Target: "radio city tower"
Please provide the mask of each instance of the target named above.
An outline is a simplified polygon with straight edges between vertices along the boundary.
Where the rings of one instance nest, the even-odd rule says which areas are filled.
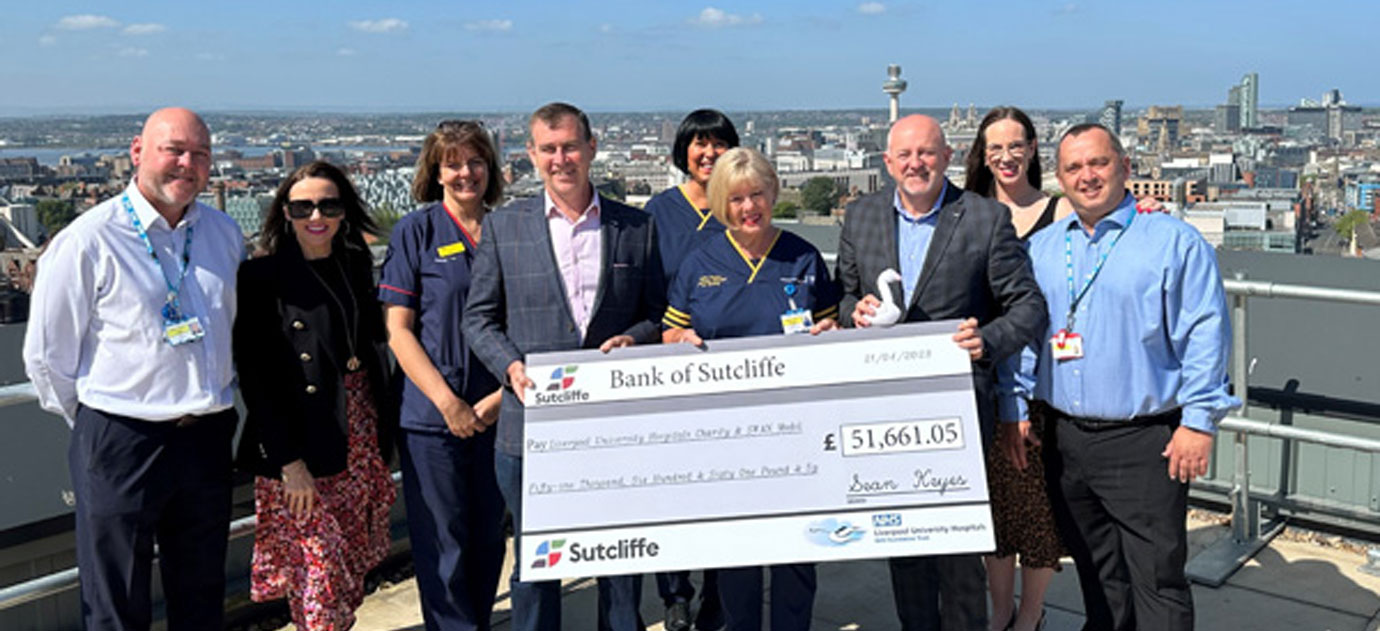
[[[893,123],[899,118],[899,97],[907,89],[907,81],[900,79],[901,67],[895,64],[890,64],[887,69],[889,79],[885,81],[882,88],[884,92],[890,96],[890,122]]]

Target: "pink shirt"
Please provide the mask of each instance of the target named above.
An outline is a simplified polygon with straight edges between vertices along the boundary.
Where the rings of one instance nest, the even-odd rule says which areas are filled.
[[[544,200],[553,249],[564,284],[568,305],[583,338],[586,333],[598,288],[601,265],[600,201],[596,192],[593,196],[591,203],[577,219],[572,221],[556,207],[549,193],[545,191]]]

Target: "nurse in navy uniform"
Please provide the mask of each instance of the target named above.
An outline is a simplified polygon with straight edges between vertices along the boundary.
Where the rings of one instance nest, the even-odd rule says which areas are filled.
[[[739,145],[739,137],[733,124],[723,113],[712,109],[699,109],[688,114],[679,126],[672,150],[672,163],[689,178],[684,183],[664,190],[647,202],[645,209],[655,218],[664,274],[669,284],[684,257],[698,245],[723,234],[725,227],[709,210],[708,184],[716,161],[728,150]],[[666,607],[665,631],[687,631],[690,627],[689,603],[696,592],[688,571],[656,573],[658,593]],[[717,573],[712,570],[705,572],[699,610],[695,617],[695,629],[712,631],[722,627],[721,609],[717,596]]]
[[[771,212],[779,192],[779,179],[761,153],[739,147],[726,152],[717,161],[709,185],[710,207],[716,218],[729,228],[697,247],[684,258],[670,287],[662,341],[702,344],[703,340],[789,333],[816,333],[836,328],[840,292],[818,250],[800,237],[771,225]],[[816,582],[813,563],[772,565],[770,627],[774,631],[804,631],[809,629]],[[758,567],[719,569],[719,591],[728,631],[757,631],[762,629],[762,568]]]
[[[490,618],[504,554],[503,504],[494,473],[494,436],[501,395],[500,384],[472,354],[461,329],[461,317],[470,284],[472,255],[481,237],[480,221],[503,196],[496,150],[488,132],[476,121],[444,121],[427,137],[420,155],[413,187],[414,198],[429,205],[404,217],[395,227],[383,268],[378,296],[385,306],[389,344],[406,378],[402,394],[400,450],[408,521],[423,616],[428,631],[489,630]]]

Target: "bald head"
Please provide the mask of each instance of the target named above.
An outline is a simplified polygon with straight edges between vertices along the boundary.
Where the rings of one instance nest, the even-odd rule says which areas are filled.
[[[913,216],[929,212],[943,189],[944,177],[952,152],[939,125],[933,118],[922,115],[910,115],[895,122],[890,129],[884,161],[891,176],[895,182],[903,205]]]
[[[916,113],[899,119],[891,126],[887,139],[888,151],[894,144],[898,136],[922,136],[936,144],[948,146],[942,128],[934,118]]]
[[[133,139],[130,149],[131,160],[136,167],[136,184],[143,197],[174,226],[187,207],[205,187],[209,178],[211,152],[209,131],[205,123],[195,112],[182,108],[164,108],[153,113],[146,120],[140,135]]]

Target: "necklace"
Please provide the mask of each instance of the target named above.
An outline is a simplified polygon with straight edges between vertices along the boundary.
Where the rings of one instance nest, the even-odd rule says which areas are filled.
[[[335,303],[339,309],[349,331],[346,341],[349,355],[345,365],[347,371],[352,372],[360,369],[361,363],[357,356],[355,345],[355,340],[357,336],[358,320],[357,310],[353,313],[345,308],[345,305],[308,260],[308,269]],[[348,278],[345,273],[339,259],[333,259],[350,299],[351,304],[358,304]]]

